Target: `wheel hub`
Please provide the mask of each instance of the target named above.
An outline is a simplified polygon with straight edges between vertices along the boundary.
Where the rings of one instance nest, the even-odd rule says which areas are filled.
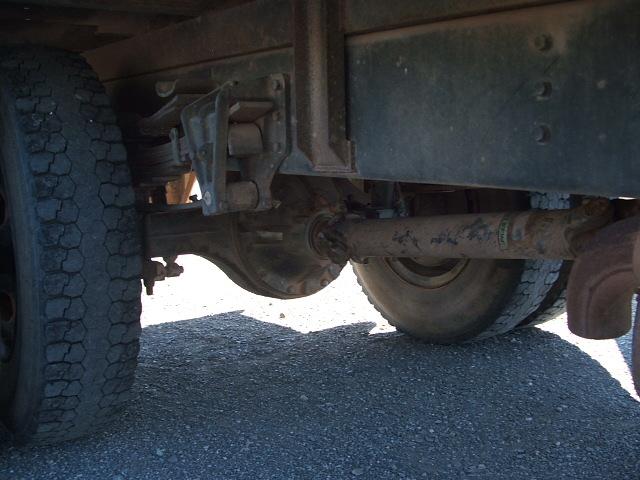
[[[469,259],[445,259],[426,257],[420,257],[418,258],[388,258],[387,261],[392,270],[403,280],[408,283],[421,288],[434,289],[442,287],[448,284],[457,278],[469,263]]]

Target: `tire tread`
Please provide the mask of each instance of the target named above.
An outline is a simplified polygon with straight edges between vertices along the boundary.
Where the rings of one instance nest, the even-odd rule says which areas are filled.
[[[114,415],[128,400],[139,352],[141,247],[131,179],[121,135],[104,88],[91,68],[80,55],[57,50],[34,47],[0,48],[0,72],[12,90],[29,168],[36,220],[33,226],[38,239],[39,264],[42,274],[35,282],[41,299],[40,312],[46,345],[42,361],[44,383],[39,390],[40,400],[31,425],[16,434],[17,438],[50,443],[82,436]]]

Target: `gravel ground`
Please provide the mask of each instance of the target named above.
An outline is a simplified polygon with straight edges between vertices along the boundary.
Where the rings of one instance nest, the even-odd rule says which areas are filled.
[[[145,298],[141,360],[135,388],[137,399],[118,422],[103,432],[85,440],[54,447],[16,447],[6,441],[0,445],[0,480],[11,479],[300,479],[400,478],[485,479],[639,479],[640,409],[632,390],[627,364],[629,340],[588,342],[570,335],[561,317],[540,329],[530,329],[478,344],[456,347],[429,347],[397,333],[385,323],[360,294],[352,274],[347,271],[330,287],[312,298],[287,302],[264,299],[245,293],[201,259],[185,257],[186,275],[158,286],[154,297]]]

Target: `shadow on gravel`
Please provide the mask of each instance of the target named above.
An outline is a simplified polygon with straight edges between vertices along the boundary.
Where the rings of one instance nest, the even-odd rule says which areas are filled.
[[[532,329],[474,345],[455,347],[428,346],[398,334],[368,335],[373,324],[355,324],[325,331],[303,334],[235,313],[145,328],[134,403],[116,424],[93,438],[60,446],[15,448],[5,443],[0,452],[0,478],[96,478],[203,479],[368,478],[604,479],[637,478],[639,469],[640,421],[638,405],[601,366],[574,346],[549,333]]]

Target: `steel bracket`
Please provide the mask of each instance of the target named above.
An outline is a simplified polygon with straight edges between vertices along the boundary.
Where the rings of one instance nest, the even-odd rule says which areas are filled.
[[[328,173],[347,173],[355,171],[354,158],[354,146],[347,136],[345,54],[345,36],[343,24],[344,10],[343,0],[293,0],[295,90],[298,146],[310,160],[314,171]]]
[[[288,118],[288,78],[282,74],[274,74],[267,77],[241,82],[228,82],[184,108],[181,115],[181,121],[191,162],[202,192],[202,208],[204,215],[215,215],[237,211],[266,210],[273,206],[270,188],[274,176],[283,160],[289,155],[290,149]],[[232,180],[227,177],[233,163],[240,175]]]

